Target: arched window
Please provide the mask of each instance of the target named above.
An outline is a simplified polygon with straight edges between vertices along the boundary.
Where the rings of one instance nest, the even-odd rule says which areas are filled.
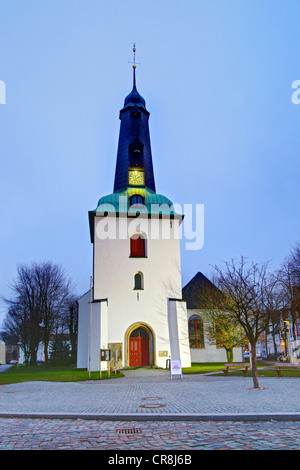
[[[138,107],[135,105],[132,110],[131,112],[131,116],[135,119],[136,119],[141,117],[141,113]]]
[[[137,195],[133,195],[130,199],[130,206],[135,205],[141,206],[144,205],[144,200],[143,196],[136,194]]]
[[[194,315],[189,318],[188,324],[189,330],[189,340],[190,348],[204,348],[204,336],[203,321],[198,315]]]
[[[145,238],[142,235],[136,234],[131,237],[130,242],[130,256],[133,257],[146,257],[146,242]]]
[[[137,290],[143,290],[143,274],[139,272],[134,275],[134,289]]]

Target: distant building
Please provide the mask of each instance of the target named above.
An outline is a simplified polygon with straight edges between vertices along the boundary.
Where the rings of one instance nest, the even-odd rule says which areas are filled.
[[[199,271],[183,289],[182,294],[187,306],[189,333],[189,341],[191,358],[191,362],[222,362],[227,361],[226,350],[222,347],[218,347],[209,341],[208,330],[209,322],[205,315],[206,308],[204,303],[202,294],[205,288],[216,289],[213,283],[200,272]],[[234,355],[233,359],[235,362],[239,362],[243,360],[243,352],[241,347],[239,348],[234,348]]]
[[[6,348],[6,363],[8,364],[12,361],[18,361],[19,357],[19,347],[16,345],[8,345],[7,343]]]

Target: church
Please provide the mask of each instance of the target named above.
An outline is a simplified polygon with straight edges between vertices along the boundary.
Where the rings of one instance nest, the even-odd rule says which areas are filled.
[[[184,216],[175,212],[171,201],[165,196],[156,192],[149,128],[149,115],[144,98],[137,92],[136,79],[136,66],[133,64],[133,87],[131,93],[125,98],[124,105],[120,112],[120,129],[113,192],[100,198],[95,210],[89,211],[90,238],[93,245],[93,272],[91,289],[79,299],[78,340],[77,367],[92,370],[100,370],[100,349],[110,349],[112,362],[119,368],[130,366],[149,366],[166,367],[167,359],[180,360],[183,368],[191,366],[186,303],[182,298],[180,244],[179,230]]]
[[[180,241],[180,229],[184,215],[176,212],[172,202],[165,196],[156,192],[149,128],[149,115],[144,98],[137,92],[136,77],[136,66],[134,62],[133,69],[133,88],[126,98],[119,114],[120,126],[113,193],[100,197],[96,209],[89,211],[90,240],[93,245],[93,273],[90,290],[79,299],[77,367],[95,371],[100,370],[100,350],[111,350],[111,366],[116,368],[150,366],[166,368],[169,359],[180,360],[182,367],[190,367],[192,362],[209,360],[207,353],[211,348],[205,340],[203,318],[193,303],[189,313],[182,295]],[[215,347],[211,360],[226,360],[225,351]],[[107,369],[107,362],[102,362],[101,369]],[[196,276],[192,284],[200,279]],[[190,287],[186,290],[187,296],[190,291]]]

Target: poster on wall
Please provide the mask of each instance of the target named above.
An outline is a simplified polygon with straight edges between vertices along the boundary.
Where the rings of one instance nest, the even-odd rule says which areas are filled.
[[[182,378],[182,372],[181,361],[179,360],[171,360],[170,363],[170,368],[171,378],[176,375],[176,376],[180,375],[181,380]]]
[[[111,361],[111,350],[109,349],[101,349],[100,352],[100,361]]]

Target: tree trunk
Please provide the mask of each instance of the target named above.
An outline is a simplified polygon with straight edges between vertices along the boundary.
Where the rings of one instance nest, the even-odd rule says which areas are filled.
[[[278,353],[276,340],[276,336],[274,332],[274,326],[273,328],[272,335],[274,350],[274,359],[277,360],[278,358]]]
[[[32,366],[36,366],[37,362],[37,349],[35,343],[31,343],[30,348],[30,365]]]
[[[49,342],[45,339],[44,340],[44,352],[45,364],[47,365],[49,360],[48,351]]]
[[[233,348],[226,348],[227,359],[228,363],[232,363],[233,361]]]
[[[259,383],[257,367],[256,347],[256,343],[251,344],[251,348],[250,355],[251,353],[252,372],[253,385],[256,389],[260,388]]]

